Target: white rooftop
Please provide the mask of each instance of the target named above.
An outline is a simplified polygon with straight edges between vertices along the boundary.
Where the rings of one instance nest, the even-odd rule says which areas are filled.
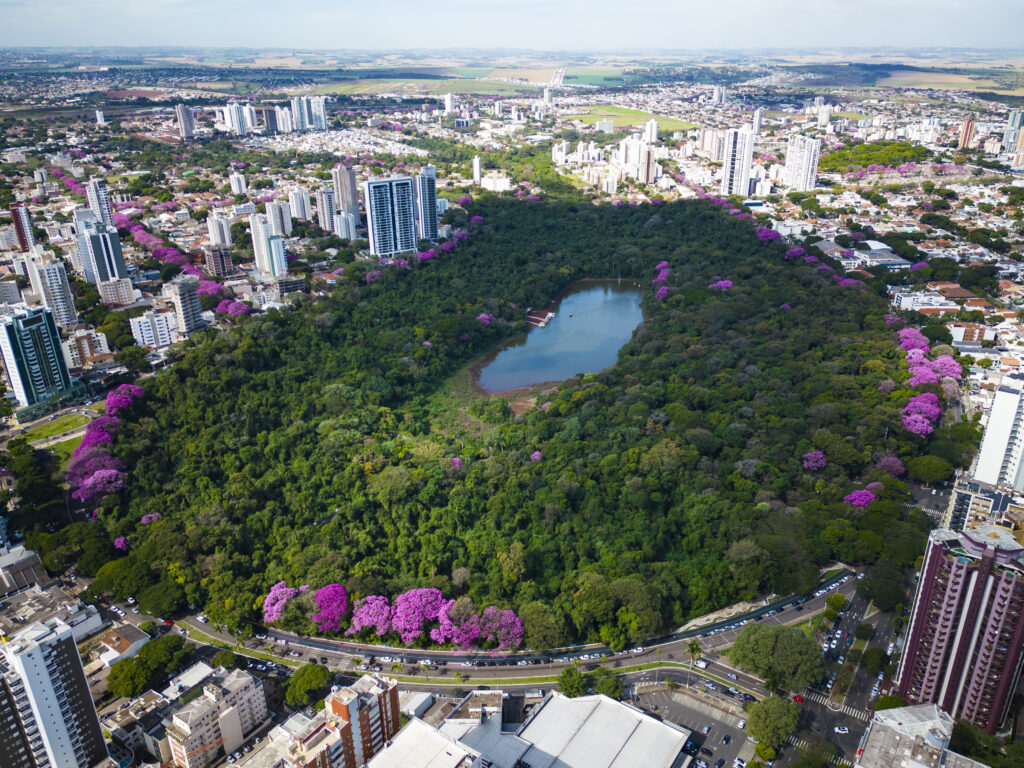
[[[366,768],[469,768],[476,756],[468,750],[455,743],[421,720],[413,718],[394,738],[389,746],[369,761]]]
[[[630,706],[601,695],[568,698],[553,691],[534,711],[517,736],[533,744],[522,759],[533,768],[631,768],[642,765],[646,768],[668,768],[675,763],[689,735],[688,731],[659,721]]]

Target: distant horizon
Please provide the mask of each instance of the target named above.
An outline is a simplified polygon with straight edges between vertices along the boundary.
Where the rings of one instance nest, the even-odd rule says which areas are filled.
[[[122,0],[53,0],[44,4],[30,0],[0,0],[7,36],[27,47],[78,47],[86,42],[92,47],[170,47],[384,51],[456,49],[557,51],[754,50],[855,48],[1021,50],[1024,4],[1010,0],[977,0],[968,10],[954,0],[935,0],[926,6],[916,0],[863,0],[854,8],[837,0],[808,3],[803,0],[736,0],[727,7],[662,0],[640,0],[627,6],[608,0],[451,0],[441,9],[405,0],[391,0],[386,6],[309,0],[293,10],[276,0],[149,0],[144,4]],[[357,38],[358,50],[343,44]]]

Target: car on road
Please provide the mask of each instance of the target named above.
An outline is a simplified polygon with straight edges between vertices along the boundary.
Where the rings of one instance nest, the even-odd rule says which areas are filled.
[[[711,730],[711,725],[705,725],[702,730],[702,731],[705,735],[709,733]]]
[[[731,673],[727,673],[727,677],[728,677],[733,680],[738,680],[738,676],[734,673],[729,672]]]
[[[708,763],[702,759],[696,758],[694,763],[697,768],[709,768]]]
[[[794,702],[798,703],[802,703],[804,700],[802,696],[798,695],[794,695],[792,699]]]
[[[728,734],[726,734],[722,736],[721,742],[724,746],[729,744],[731,740],[731,736]]]
[[[741,730],[745,727],[746,723],[746,719],[741,719],[743,720],[740,720],[737,726],[737,728]]]
[[[849,734],[849,729],[845,726],[836,726],[833,731],[838,734]]]
[[[300,652],[296,651],[293,651],[289,652],[289,655],[293,657],[301,657],[302,655]],[[360,666],[364,666],[366,665],[362,665]]]
[[[325,655],[320,658],[320,662],[323,666],[328,664],[328,659]]]
[[[713,756],[714,753],[713,750],[706,747],[701,747],[700,749],[700,753],[709,756]]]

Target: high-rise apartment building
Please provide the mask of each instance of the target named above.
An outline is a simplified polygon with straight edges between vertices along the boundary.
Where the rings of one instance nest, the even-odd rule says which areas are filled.
[[[348,213],[336,213],[334,216],[334,225],[332,230],[336,235],[344,240],[355,240],[357,236],[356,233],[356,218],[354,214]]]
[[[651,147],[646,146],[641,150],[639,161],[637,168],[637,181],[642,184],[649,185],[655,182],[661,169],[655,158],[655,153]]]
[[[103,111],[99,110],[95,110],[95,121],[98,126],[103,126],[107,125]]]
[[[251,214],[250,219],[250,227],[257,271],[264,276],[278,277],[287,273],[287,265],[283,237],[272,233],[266,214]]]
[[[759,107],[754,111],[752,121],[752,130],[755,136],[760,135],[762,125],[764,110]]]
[[[436,170],[434,166],[428,165],[423,167],[417,176],[415,185],[417,229],[420,239],[436,240],[438,236],[438,223],[436,197]]]
[[[713,87],[712,98],[712,103],[717,104],[725,104],[727,92],[725,87],[717,85]]]
[[[245,176],[241,173],[237,172],[232,172],[229,176],[229,182],[231,193],[234,195],[242,195],[248,193],[248,188]]]
[[[0,350],[9,381],[19,404],[26,407],[64,392],[71,387],[71,380],[61,351],[60,336],[51,311],[45,308],[30,308],[22,304],[10,305],[0,305]]]
[[[101,363],[108,363],[114,359],[114,355],[110,350],[105,334],[88,327],[77,329],[71,333],[69,337],[62,342],[62,351],[65,362],[69,370],[76,371]]]
[[[313,219],[310,195],[307,188],[299,186],[292,189],[289,193],[289,202],[291,210],[291,216],[300,220],[307,221]]]
[[[447,93],[444,97],[444,114],[447,115],[453,113],[455,110],[455,98],[453,93]]]
[[[129,305],[136,301],[136,292],[130,278],[120,278],[96,283],[101,303],[107,306]]]
[[[295,129],[291,109],[279,106],[274,108],[277,128],[277,131],[281,133],[292,133]]]
[[[821,140],[800,135],[791,135],[788,141],[785,161],[784,184],[791,189],[799,191],[809,191],[815,189],[820,150]]]
[[[479,155],[475,155],[472,162],[472,173],[474,185],[480,185],[482,176],[481,167],[481,159]]]
[[[1017,374],[1004,376],[995,394],[973,474],[973,479],[996,486],[1007,486],[1024,492],[1024,418],[1024,375]]]
[[[643,140],[649,144],[655,144],[658,140],[658,125],[657,120],[651,119],[644,124],[643,135]]]
[[[294,210],[288,201],[281,200],[266,202],[265,209],[270,229],[270,234],[285,237],[290,236],[292,231],[292,218]]]
[[[747,126],[741,129],[731,129],[726,132],[723,157],[722,178],[720,192],[724,195],[733,195],[746,196],[749,192],[754,143],[754,135]]]
[[[333,227],[333,221],[336,211],[333,188],[318,188],[315,193],[316,213],[318,225],[325,231],[331,231]]]
[[[356,768],[363,766],[397,734],[401,724],[396,681],[379,675],[365,675],[350,687],[334,688],[325,700],[325,709],[311,717],[301,713],[296,714],[272,731],[264,748],[270,762],[281,768]]]
[[[105,179],[93,179],[88,182],[86,186],[87,199],[89,208],[100,222],[106,226],[113,227],[113,211]]]
[[[64,329],[68,329],[79,321],[74,304],[74,298],[71,291],[63,262],[48,252],[30,259],[27,265],[32,290],[46,308],[50,309],[58,325]]]
[[[293,129],[298,131],[315,130],[326,130],[327,125],[325,97],[317,97],[299,96],[291,98],[290,107]]]
[[[224,121],[229,131],[239,136],[246,136],[247,126],[245,112],[242,106],[234,102],[230,102],[224,109]]]
[[[174,764],[180,768],[203,768],[217,761],[221,752],[229,754],[241,747],[247,737],[268,720],[268,711],[262,681],[246,671],[237,669],[229,671],[219,668],[203,686],[201,695],[186,704],[174,714],[166,731]]]
[[[956,719],[965,719],[993,734],[1003,725],[1020,676],[1024,645],[1024,547],[1004,528],[985,525],[965,531],[935,530],[930,534],[898,672],[898,693],[909,703],[933,703]]]
[[[5,768],[92,768],[108,758],[97,713],[71,627],[56,617],[45,622],[32,624],[0,645],[0,764]]]
[[[118,231],[112,226],[105,226],[89,209],[79,209],[74,212],[74,218],[77,231],[78,257],[84,279],[93,284],[113,279],[124,278],[128,276]]]
[[[1007,119],[1006,128],[1011,129],[1020,129],[1024,128],[1024,110],[1015,109],[1010,111]]]
[[[174,332],[177,326],[177,319],[176,312],[167,309],[155,311],[151,310],[140,316],[129,320],[132,334],[138,345],[156,350],[166,347],[172,344],[174,340]]]
[[[976,124],[974,120],[970,119],[966,119],[962,124],[959,132],[957,148],[964,149],[968,147],[975,138],[976,130]]]
[[[232,245],[231,224],[229,219],[210,214],[206,221],[210,241],[213,246],[218,247],[224,247]]]
[[[206,270],[210,275],[219,276],[230,274],[233,270],[233,262],[230,249],[225,247],[211,246],[204,246],[203,251]]]
[[[12,218],[15,232],[20,250],[23,252],[30,252],[35,245],[35,241],[30,212],[27,207],[21,204],[14,204],[9,208]]]
[[[175,110],[178,127],[179,138],[183,141],[191,141],[194,137],[194,117],[191,108],[184,104],[177,104]]]
[[[364,183],[364,193],[371,253],[378,256],[386,256],[415,250],[417,245],[414,182],[410,177],[395,177],[388,179],[371,179]]]
[[[358,218],[359,206],[359,189],[354,170],[350,167],[339,164],[332,169],[332,178],[336,210],[353,214]]]
[[[199,278],[193,275],[179,274],[170,282],[165,285],[163,291],[165,296],[170,297],[176,310],[178,332],[186,336],[206,325],[202,317],[202,311],[198,296]]]

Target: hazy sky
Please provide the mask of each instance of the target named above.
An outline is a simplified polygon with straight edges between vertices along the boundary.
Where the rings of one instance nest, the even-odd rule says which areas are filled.
[[[1024,2],[1020,0],[737,0],[722,2],[687,0],[447,0],[432,3],[418,0],[79,0],[0,0],[0,17],[4,31],[0,45],[160,45],[353,49],[513,47],[540,50],[698,49],[727,47],[880,46],[1024,47]]]

